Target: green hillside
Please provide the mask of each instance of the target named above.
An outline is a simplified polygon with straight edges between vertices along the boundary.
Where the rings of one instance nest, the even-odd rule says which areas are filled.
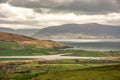
[[[0,42],[0,56],[26,56],[39,55],[55,54],[57,54],[57,51],[55,49],[41,48],[36,48],[36,46],[34,45],[24,45],[24,47],[21,45],[17,43],[11,42]]]
[[[27,61],[22,62],[18,61],[14,61],[16,62],[0,62],[0,80],[97,80],[95,79],[100,80],[120,80],[120,65],[118,64],[111,65],[105,64],[58,64],[60,63],[56,64],[50,64],[47,62],[45,63],[41,61],[36,61],[30,62],[32,61],[27,62]]]
[[[41,75],[35,79],[33,80],[120,80],[120,65],[114,65],[112,66],[102,67],[94,68],[79,70],[66,71],[60,72],[52,72],[45,74]]]

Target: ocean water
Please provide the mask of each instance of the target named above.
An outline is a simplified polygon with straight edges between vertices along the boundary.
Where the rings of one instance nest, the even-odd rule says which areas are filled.
[[[120,39],[65,39],[59,40],[61,39],[57,40],[53,40],[55,41],[66,44],[68,44],[73,47],[73,49],[85,50],[100,51],[120,51]]]

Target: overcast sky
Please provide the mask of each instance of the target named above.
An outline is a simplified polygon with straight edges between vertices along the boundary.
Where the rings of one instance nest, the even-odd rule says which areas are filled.
[[[0,27],[5,27],[17,29],[26,28],[46,28],[44,27],[59,25],[73,23],[81,24],[88,23],[96,23],[110,25],[119,25],[120,27],[120,0],[0,0]]]

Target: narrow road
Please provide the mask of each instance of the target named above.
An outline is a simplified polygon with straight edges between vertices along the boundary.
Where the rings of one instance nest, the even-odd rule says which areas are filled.
[[[28,58],[39,59],[52,60],[63,59],[86,59],[99,60],[111,60],[119,58],[117,57],[83,57],[69,56],[65,56],[63,55],[70,54],[72,53],[66,53],[64,54],[60,54],[52,55],[48,55],[34,56],[0,56],[0,58],[26,58],[30,59]]]

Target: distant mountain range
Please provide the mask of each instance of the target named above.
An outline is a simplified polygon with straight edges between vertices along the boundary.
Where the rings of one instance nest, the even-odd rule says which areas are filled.
[[[0,32],[6,32],[11,33],[20,34],[28,36],[30,36],[37,32],[38,31],[40,30],[38,29],[19,29],[15,30],[13,29],[0,27]]]
[[[90,24],[68,24],[57,26],[50,26],[46,28],[40,29],[19,29],[15,30],[13,29],[0,27],[0,32],[6,32],[11,33],[20,34],[24,35],[29,36],[40,39],[74,39],[89,38],[106,38],[104,39],[111,38],[120,38],[120,26],[103,25],[102,24],[92,23],[88,23]]]
[[[94,23],[91,23],[87,24],[67,24],[59,26],[53,26],[45,28],[40,30],[36,33],[33,35],[33,37],[41,39],[74,39],[89,38],[120,38],[120,26],[119,26],[103,25]]]

